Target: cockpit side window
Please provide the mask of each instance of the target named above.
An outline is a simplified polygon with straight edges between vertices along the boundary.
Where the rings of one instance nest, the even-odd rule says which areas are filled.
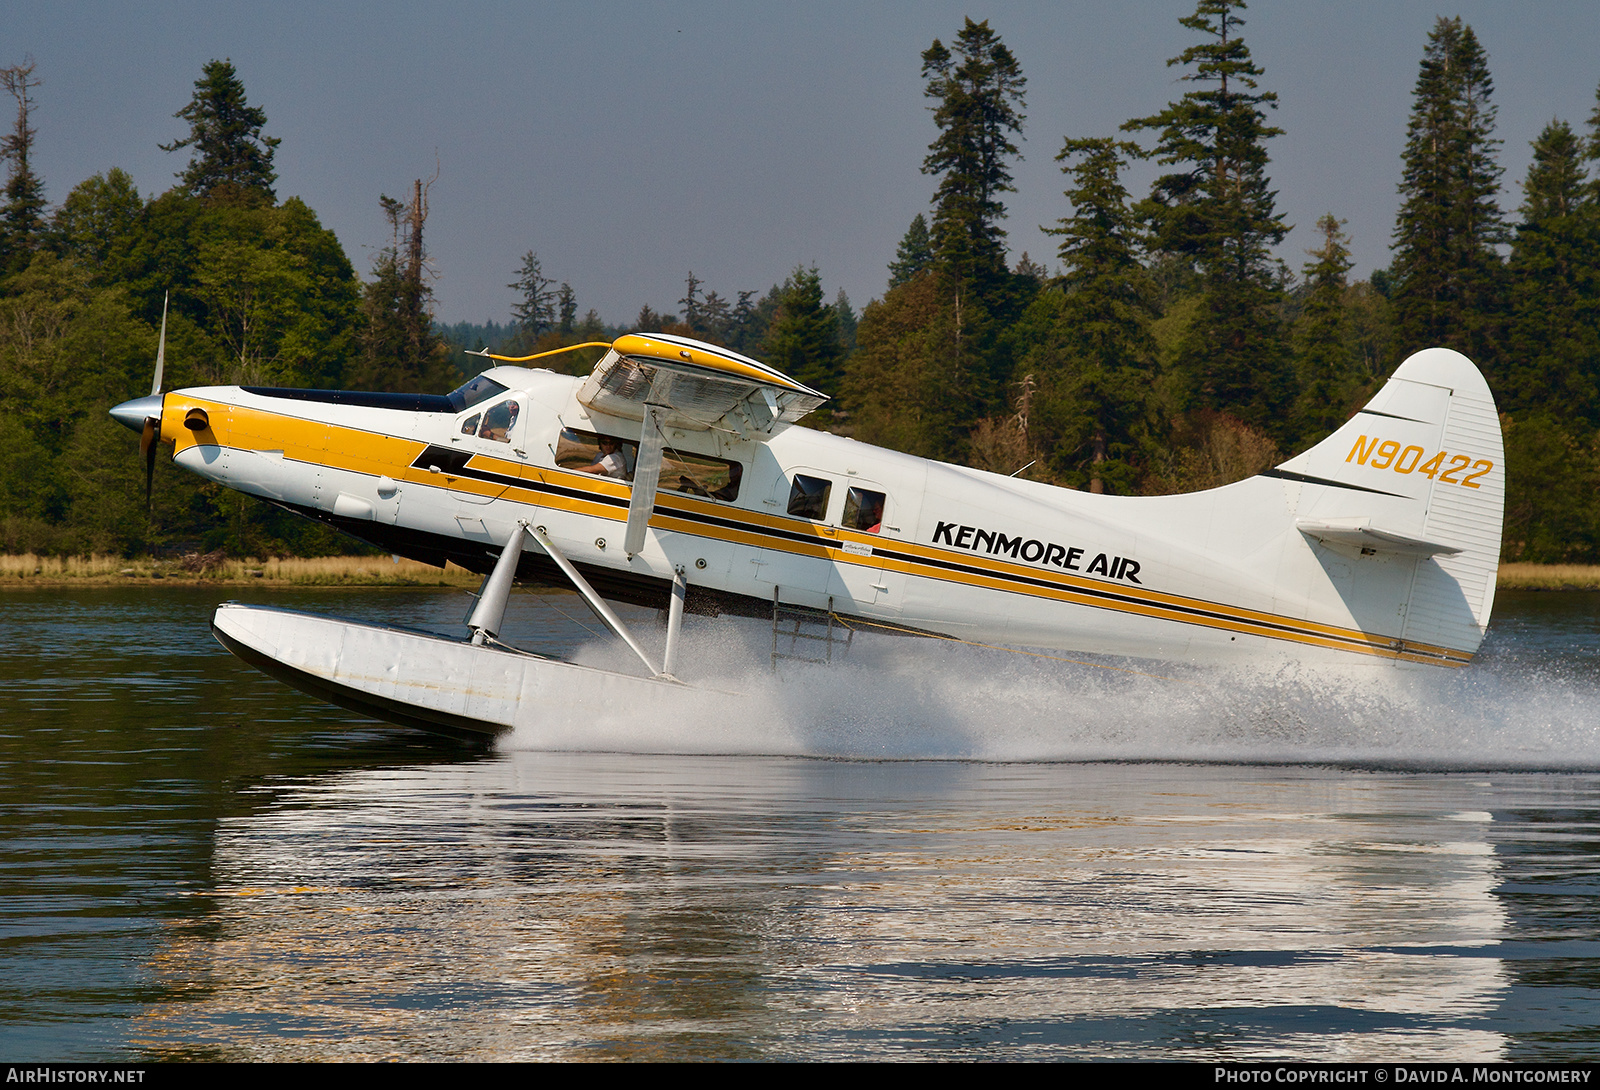
[[[461,434],[470,435],[475,435],[481,418],[481,414],[474,414],[463,422],[460,430]]]
[[[478,434],[480,438],[504,443],[509,442],[519,414],[519,404],[514,400],[508,400],[495,405],[483,414],[483,421]]]

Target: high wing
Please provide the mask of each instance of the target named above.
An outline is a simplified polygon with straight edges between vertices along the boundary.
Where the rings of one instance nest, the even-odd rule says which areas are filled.
[[[616,340],[577,393],[577,401],[591,411],[640,422],[639,445],[623,549],[630,556],[640,553],[654,505],[664,451],[665,429],[720,430],[757,442],[770,438],[778,425],[795,422],[826,401],[828,397],[753,359],[697,341],[665,334],[629,334]]]
[[[795,423],[829,398],[754,359],[697,341],[665,334],[628,334],[616,340],[578,391],[578,401],[590,409],[617,417],[643,421],[649,408],[663,409],[660,425],[702,430],[720,428],[757,441],[770,437],[778,423]]]

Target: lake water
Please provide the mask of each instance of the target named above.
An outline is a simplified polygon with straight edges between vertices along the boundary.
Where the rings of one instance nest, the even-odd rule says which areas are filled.
[[[209,609],[226,597],[452,630],[467,610],[460,591],[220,591],[175,588],[12,591],[0,596],[0,1045],[7,1060],[1131,1058],[1197,1060],[1592,1060],[1600,1019],[1600,595],[1503,594],[1486,652],[1465,672],[1315,671],[1279,667],[1152,676],[915,640],[862,637],[843,666],[766,672],[769,629],[698,622],[686,670],[748,695],[747,722],[707,722],[547,723],[473,751],[316,704],[239,664],[209,637]],[[592,623],[572,595],[516,594],[508,621],[513,642],[607,662],[616,650],[587,642]]]

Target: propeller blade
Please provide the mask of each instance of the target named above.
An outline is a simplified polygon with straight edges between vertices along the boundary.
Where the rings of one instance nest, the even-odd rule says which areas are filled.
[[[160,422],[158,418],[147,417],[144,421],[140,447],[146,464],[147,490],[147,509],[151,506],[153,491],[153,472],[159,445]]]
[[[170,291],[164,297],[162,322],[158,347],[158,353],[155,368],[154,379],[151,394],[155,395],[160,393],[163,380],[165,339],[167,320],[167,310],[170,297]]]

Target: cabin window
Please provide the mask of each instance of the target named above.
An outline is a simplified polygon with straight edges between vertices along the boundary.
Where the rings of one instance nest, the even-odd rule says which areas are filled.
[[[825,518],[831,489],[831,481],[800,474],[796,474],[792,483],[786,512],[792,515],[820,521]]]
[[[724,501],[737,499],[742,481],[742,465],[737,462],[677,451],[668,446],[664,451],[659,483],[659,490],[679,492]],[[597,474],[623,480],[633,480],[637,457],[637,442],[564,428],[554,453],[557,466],[566,469]]]
[[[660,478],[660,488],[719,500],[730,501],[737,499],[742,478],[742,464],[676,451],[669,447],[663,451],[663,463]]]
[[[880,532],[884,514],[886,497],[884,493],[876,491],[852,487],[848,490],[845,505],[843,523],[845,527],[875,534]]]
[[[446,396],[456,413],[506,392],[508,388],[485,375],[480,375],[460,386]]]
[[[466,419],[461,426],[461,433],[467,435],[475,435],[481,418],[481,414],[475,414]]]
[[[519,414],[519,404],[514,400],[507,400],[494,406],[483,415],[483,421],[478,434],[480,438],[504,443],[508,443]]]

